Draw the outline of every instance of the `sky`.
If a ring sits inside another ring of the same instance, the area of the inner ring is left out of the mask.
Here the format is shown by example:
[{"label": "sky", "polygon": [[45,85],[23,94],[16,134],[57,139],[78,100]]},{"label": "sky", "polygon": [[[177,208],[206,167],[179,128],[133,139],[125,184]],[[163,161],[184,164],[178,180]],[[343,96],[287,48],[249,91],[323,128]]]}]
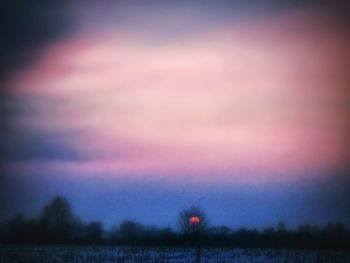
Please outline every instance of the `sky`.
[{"label": "sky", "polygon": [[349,74],[349,38],[346,32],[348,24],[346,17],[349,7],[339,1],[269,1],[77,1],[29,1],[25,4],[4,2],[0,71],[1,95],[0,104],[1,131],[0,135],[1,193],[0,220],[21,213],[29,217],[39,215],[43,205],[56,195],[62,195],[69,200],[76,214],[84,220],[100,220],[109,227],[127,218],[146,224],[175,227],[179,211],[195,204],[207,213],[211,225],[227,225],[231,227],[265,227],[283,221],[291,227],[307,223],[320,225],[330,221],[350,222],[349,185]]}]

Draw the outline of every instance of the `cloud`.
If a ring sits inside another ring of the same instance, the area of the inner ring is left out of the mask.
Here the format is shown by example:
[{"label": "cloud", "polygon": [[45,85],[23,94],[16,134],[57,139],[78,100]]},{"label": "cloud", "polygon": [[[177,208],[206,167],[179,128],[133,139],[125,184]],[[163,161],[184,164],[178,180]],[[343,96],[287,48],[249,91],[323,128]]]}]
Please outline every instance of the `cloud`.
[{"label": "cloud", "polygon": [[1,161],[6,163],[11,162],[22,162],[50,160],[71,161],[79,161],[87,159],[84,153],[82,153],[77,150],[73,146],[69,144],[69,140],[66,135],[40,134],[35,134],[25,131],[17,131],[7,135],[2,135],[0,156],[1,154]]},{"label": "cloud", "polygon": [[2,20],[1,24],[0,61],[0,79],[15,70],[31,63],[37,59],[40,50],[57,39],[66,35],[71,31],[69,26],[70,22],[67,6],[68,1],[51,1],[33,0],[24,2],[16,1],[4,1],[1,3],[0,14]]},{"label": "cloud", "polygon": [[79,161],[87,158],[87,155],[74,146],[74,132],[70,131],[50,130],[43,127],[33,122],[35,116],[43,121],[45,114],[48,109],[54,109],[61,105],[59,100],[49,100],[41,98],[35,98],[25,97],[27,98],[11,96],[6,98],[0,106],[0,115],[6,122],[0,133],[0,162],[3,164],[9,163],[52,160],[57,160],[64,161],[71,160]]},{"label": "cloud", "polygon": [[291,11],[281,16],[238,24],[224,24],[182,39],[182,43],[175,41],[155,45],[142,35],[137,36],[124,31],[106,31],[77,34],[73,37],[59,41],[46,50],[34,66],[17,73],[9,83],[13,93],[36,109],[35,114],[25,114],[23,127],[76,133],[75,144],[81,151],[96,153],[109,159],[103,164],[103,160],[83,166],[102,170],[106,167],[137,172],[179,169],[210,170],[221,169],[227,171],[244,168],[293,169],[319,169],[342,165],[346,156],[345,140],[346,136],[345,85],[348,75],[342,74],[345,60],[342,56],[347,50],[346,39],[326,27],[318,12],[312,13]]}]

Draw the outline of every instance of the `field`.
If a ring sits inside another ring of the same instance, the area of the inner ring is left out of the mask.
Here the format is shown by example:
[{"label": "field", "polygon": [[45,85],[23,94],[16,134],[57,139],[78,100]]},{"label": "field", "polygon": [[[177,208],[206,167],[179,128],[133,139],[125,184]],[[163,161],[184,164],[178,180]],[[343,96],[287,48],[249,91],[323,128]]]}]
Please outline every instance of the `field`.
[{"label": "field", "polygon": [[201,249],[198,262],[196,250],[187,248],[131,248],[80,246],[53,246],[49,247],[31,246],[23,247],[0,247],[0,263],[15,262],[27,263],[42,262],[73,262],[77,263],[90,262],[105,262],[128,263],[134,262],[159,263],[165,262],[178,263],[192,262],[211,263],[240,262],[238,263],[255,262],[263,263],[268,262],[346,262],[350,262],[350,252],[340,251],[315,251],[278,249],[237,249],[211,248]]}]

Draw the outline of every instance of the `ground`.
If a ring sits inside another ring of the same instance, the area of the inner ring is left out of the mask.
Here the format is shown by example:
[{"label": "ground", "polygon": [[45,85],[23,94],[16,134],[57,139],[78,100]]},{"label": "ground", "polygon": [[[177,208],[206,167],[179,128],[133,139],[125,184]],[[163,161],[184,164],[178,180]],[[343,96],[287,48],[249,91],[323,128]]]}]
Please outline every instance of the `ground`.
[{"label": "ground", "polygon": [[[77,263],[90,262],[114,262],[123,263],[140,262],[159,263],[163,262],[176,263],[198,262],[196,256],[197,254],[195,249],[185,248],[144,248],[140,247],[136,248],[106,247],[94,246],[24,246],[20,247],[0,247],[0,262],[5,263],[9,262],[13,263],[58,262],[73,262]],[[350,262],[350,251],[328,251],[276,249],[243,249],[221,248],[202,248],[200,254],[200,263],[220,263],[237,262],[241,263],[250,262],[268,263],[273,262],[337,262],[342,263]]]}]

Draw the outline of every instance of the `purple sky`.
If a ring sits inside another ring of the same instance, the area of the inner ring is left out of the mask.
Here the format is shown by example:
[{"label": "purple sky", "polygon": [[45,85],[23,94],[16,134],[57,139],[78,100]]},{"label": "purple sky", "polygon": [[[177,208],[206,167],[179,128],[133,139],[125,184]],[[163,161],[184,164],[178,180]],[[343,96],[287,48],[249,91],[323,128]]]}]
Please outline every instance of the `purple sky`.
[{"label": "purple sky", "polygon": [[[56,193],[67,197],[78,215],[87,220],[101,220],[109,226],[128,218],[144,223],[175,226],[178,212],[194,204],[205,209],[212,224],[264,227],[282,220],[292,226],[303,223],[322,224],[330,220],[349,221],[348,190],[349,77],[346,73],[349,62],[348,42],[340,4],[327,5],[312,1],[306,3],[269,1],[264,4],[223,1],[203,1],[201,5],[191,1],[142,3],[135,1],[73,2],[58,6],[43,4],[36,5],[26,6],[23,16],[18,14],[18,8],[14,3],[9,9],[24,20],[38,13],[37,23],[30,24],[27,38],[13,36],[8,41],[7,56],[8,67],[1,65],[3,88],[0,111],[5,130],[1,133],[2,201],[3,218],[22,212],[30,217],[38,214],[42,206]],[[20,22],[13,22],[19,36],[25,29]],[[11,48],[11,41],[24,43]],[[44,22],[53,27],[39,25]]]}]

